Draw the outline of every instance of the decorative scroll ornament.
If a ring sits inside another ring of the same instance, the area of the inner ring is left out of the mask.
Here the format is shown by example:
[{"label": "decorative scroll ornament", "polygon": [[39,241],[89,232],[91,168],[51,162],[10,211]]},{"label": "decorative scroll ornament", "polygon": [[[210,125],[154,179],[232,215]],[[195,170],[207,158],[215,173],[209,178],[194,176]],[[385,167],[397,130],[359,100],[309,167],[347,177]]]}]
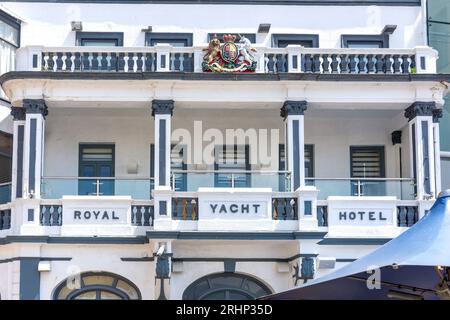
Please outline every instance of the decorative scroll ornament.
[{"label": "decorative scroll ornament", "polygon": [[237,36],[229,34],[223,36],[224,43],[222,45],[216,35],[211,40],[207,48],[202,50],[207,51],[204,56],[202,66],[204,72],[217,72],[221,73],[232,72],[255,72],[257,63],[255,57],[251,54],[257,50],[251,46],[250,40],[243,36],[239,35],[239,42],[235,43]]}]

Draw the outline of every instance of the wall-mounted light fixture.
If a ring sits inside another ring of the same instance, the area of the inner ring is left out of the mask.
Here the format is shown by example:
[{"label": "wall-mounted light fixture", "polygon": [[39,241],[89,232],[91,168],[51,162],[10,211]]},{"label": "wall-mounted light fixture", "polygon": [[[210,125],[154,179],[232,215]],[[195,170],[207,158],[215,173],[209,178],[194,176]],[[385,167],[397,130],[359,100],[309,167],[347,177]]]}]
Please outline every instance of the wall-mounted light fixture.
[{"label": "wall-mounted light fixture", "polygon": [[72,21],[71,24],[72,31],[82,31],[83,27],[82,29],[82,22],[80,21]]},{"label": "wall-mounted light fixture", "polygon": [[259,23],[258,31],[256,32],[261,33],[268,33],[270,29],[271,25],[270,23],[261,23],[260,25]]}]

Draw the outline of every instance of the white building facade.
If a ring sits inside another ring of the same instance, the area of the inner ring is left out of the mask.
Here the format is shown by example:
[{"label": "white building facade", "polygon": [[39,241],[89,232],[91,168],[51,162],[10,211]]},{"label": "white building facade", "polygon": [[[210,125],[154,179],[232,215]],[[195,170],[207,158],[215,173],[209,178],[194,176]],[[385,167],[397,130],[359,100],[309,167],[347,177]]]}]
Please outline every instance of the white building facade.
[{"label": "white building facade", "polygon": [[0,1],[4,25],[19,24],[19,41],[11,54],[15,65],[6,67],[0,78],[6,108],[11,108],[13,142],[12,183],[0,186],[9,193],[0,206],[0,299],[252,299],[289,288],[332,271],[368,253],[407,229],[426,214],[440,190],[439,121],[450,76],[436,73],[437,51],[427,46],[426,0],[230,1],[197,1],[169,4],[157,1],[79,1],[38,2]]}]

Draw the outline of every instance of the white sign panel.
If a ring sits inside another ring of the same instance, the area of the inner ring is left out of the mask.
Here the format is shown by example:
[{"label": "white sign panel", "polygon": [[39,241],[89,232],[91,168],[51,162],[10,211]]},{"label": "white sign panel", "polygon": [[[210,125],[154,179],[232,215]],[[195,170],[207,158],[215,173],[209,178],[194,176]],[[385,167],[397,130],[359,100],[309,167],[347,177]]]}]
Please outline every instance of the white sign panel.
[{"label": "white sign panel", "polygon": [[202,207],[202,217],[228,218],[235,219],[246,219],[265,218],[267,215],[267,202],[261,201],[247,201],[243,200],[239,201],[231,201],[219,200],[217,201],[205,201]]}]

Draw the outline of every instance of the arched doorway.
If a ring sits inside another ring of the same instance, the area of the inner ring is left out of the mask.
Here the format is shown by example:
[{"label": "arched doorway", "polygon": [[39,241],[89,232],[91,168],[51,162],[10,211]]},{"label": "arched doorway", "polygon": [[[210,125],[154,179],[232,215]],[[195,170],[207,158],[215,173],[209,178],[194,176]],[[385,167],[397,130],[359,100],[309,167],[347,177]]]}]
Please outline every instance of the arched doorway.
[{"label": "arched doorway", "polygon": [[79,275],[64,280],[56,289],[53,296],[54,300],[136,300],[141,300],[141,295],[137,287],[130,281],[116,274],[104,272],[86,272]]},{"label": "arched doorway", "polygon": [[183,300],[252,300],[264,295],[267,295],[272,293],[270,289],[260,281],[252,277],[240,274],[230,273],[222,273],[218,274],[214,274],[203,277],[197,280],[187,287],[183,294]]}]

